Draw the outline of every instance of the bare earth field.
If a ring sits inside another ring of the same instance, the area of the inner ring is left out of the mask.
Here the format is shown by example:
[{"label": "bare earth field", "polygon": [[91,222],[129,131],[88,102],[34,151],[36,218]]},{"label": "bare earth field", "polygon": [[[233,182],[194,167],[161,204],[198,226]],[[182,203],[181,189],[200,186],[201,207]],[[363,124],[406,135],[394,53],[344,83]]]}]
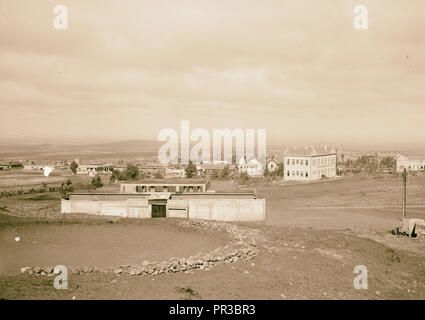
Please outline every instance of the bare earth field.
[{"label": "bare earth field", "polygon": [[18,170],[4,171],[0,171],[0,191],[7,191],[25,189],[29,187],[41,186],[44,183],[48,185],[59,185],[67,180],[58,172],[51,173],[48,177],[43,175],[43,171],[27,171],[23,169]]},{"label": "bare earth field", "polygon": [[[34,264],[54,264],[58,261],[71,264],[119,265],[142,260],[159,260],[175,256],[180,257],[210,250],[226,244],[227,238],[221,233],[179,230],[178,219],[161,219],[143,220],[61,216],[58,212],[59,199],[35,200],[38,195],[25,195],[34,199],[24,200],[16,196],[0,200],[0,207],[7,207],[0,219],[0,267],[6,272],[0,272],[0,299],[120,299],[375,299],[425,299],[425,240],[392,235],[389,231],[397,226],[401,211],[400,203],[401,183],[395,175],[373,178],[351,177],[308,184],[257,183],[238,187],[230,182],[213,182],[211,189],[257,189],[267,200],[266,222],[238,224],[260,231],[265,240],[257,243],[259,254],[252,260],[214,266],[211,270],[196,270],[190,273],[183,272],[151,276],[118,276],[112,273],[69,274],[69,290],[55,290],[52,277],[17,274],[17,269]],[[425,217],[425,177],[419,176],[408,179],[408,217]],[[365,265],[368,270],[369,290],[356,290],[353,286],[355,265]],[[17,203],[30,209],[35,206],[51,206],[51,214],[33,214],[32,218],[20,216]],[[12,239],[17,236],[23,237],[18,244]],[[105,188],[117,188],[113,185]]]},{"label": "bare earth field", "polygon": [[[225,245],[225,241],[219,237],[199,232],[190,232],[171,223],[155,220],[150,220],[143,223],[118,224],[108,223],[101,223],[93,225],[61,223],[33,223],[4,227],[0,230],[0,250],[2,257],[0,264],[0,275],[11,274],[18,274],[22,266],[49,266],[62,265],[78,267],[85,266],[102,268],[109,267],[117,267],[121,264],[125,265],[137,264],[145,260],[152,261],[162,261],[177,256],[185,257],[204,251],[209,252],[221,244]],[[17,236],[21,237],[19,243],[13,239]]]},{"label": "bare earth field", "polygon": [[[243,224],[248,227],[260,229],[266,240],[258,244],[261,253],[251,261],[240,260],[231,264],[218,265],[207,271],[197,270],[192,273],[180,273],[150,276],[119,276],[97,272],[79,275],[69,274],[69,290],[57,290],[53,288],[51,277],[28,275],[0,275],[0,298],[5,299],[101,299],[188,299],[192,298],[213,299],[382,299],[425,299],[425,256],[399,250],[395,250],[372,240],[359,237],[348,231],[337,231],[319,232],[315,229]],[[361,263],[368,267],[369,290],[355,290],[353,286],[353,267]],[[109,226],[119,232],[124,228],[136,228],[137,220],[120,220]],[[200,247],[192,241],[188,241],[184,250],[197,251]],[[33,228],[34,221],[21,226],[22,222],[14,223],[14,227]],[[66,252],[56,251],[58,261],[67,256]],[[180,292],[180,288],[191,289],[195,295]],[[222,235],[216,234],[217,239],[211,244],[218,246]],[[121,247],[130,246],[133,240],[120,243]],[[83,227],[98,228],[79,220]],[[156,220],[167,225],[173,222],[162,220]],[[124,250],[138,254],[132,248]],[[138,253],[144,257],[150,253]],[[140,223],[150,225],[147,220]],[[119,253],[116,258],[123,257]],[[157,249],[152,247],[149,252]]]}]

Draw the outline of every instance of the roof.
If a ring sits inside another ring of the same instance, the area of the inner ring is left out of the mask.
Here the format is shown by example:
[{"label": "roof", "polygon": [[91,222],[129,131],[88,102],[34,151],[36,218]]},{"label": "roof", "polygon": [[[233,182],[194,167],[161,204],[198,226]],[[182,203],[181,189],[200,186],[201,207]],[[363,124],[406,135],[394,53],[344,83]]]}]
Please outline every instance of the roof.
[{"label": "roof", "polygon": [[163,185],[170,184],[205,184],[209,181],[208,180],[202,179],[179,178],[166,178],[162,179],[144,179],[136,182],[126,183],[122,183],[125,184],[136,184],[134,185],[141,184],[165,184]]},{"label": "roof", "polygon": [[425,161],[425,157],[411,156],[407,157],[401,154],[398,154],[394,159],[398,161]]},{"label": "roof", "polygon": [[278,160],[277,162],[273,157],[273,159],[269,159],[267,162],[267,164],[271,162],[276,162],[274,163],[279,164]]},{"label": "roof", "polygon": [[336,149],[334,148],[329,148],[325,146],[324,147],[314,146],[303,146],[305,147],[300,147],[286,148],[284,152],[284,156],[314,156],[325,155],[336,154]]},{"label": "roof", "polygon": [[212,170],[216,169],[217,170],[222,170],[227,166],[231,169],[236,167],[236,165],[232,164],[200,164],[196,166],[200,166],[198,167],[203,168],[205,170]]}]

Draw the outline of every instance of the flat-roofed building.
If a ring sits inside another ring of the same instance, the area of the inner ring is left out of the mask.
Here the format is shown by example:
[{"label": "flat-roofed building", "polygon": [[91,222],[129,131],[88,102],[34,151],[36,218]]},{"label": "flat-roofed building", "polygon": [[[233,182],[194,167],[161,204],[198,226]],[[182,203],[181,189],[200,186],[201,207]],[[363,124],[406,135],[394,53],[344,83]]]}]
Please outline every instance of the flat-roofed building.
[{"label": "flat-roofed building", "polygon": [[127,193],[72,193],[68,195],[68,199],[61,200],[61,211],[63,214],[76,213],[82,213],[98,215],[108,215],[133,218],[157,218],[161,217],[202,219],[206,220],[227,221],[257,221],[265,219],[265,199],[259,198],[255,192],[247,191],[242,192],[151,192],[139,193],[135,192]]},{"label": "flat-roofed building", "polygon": [[411,158],[409,158],[401,154],[395,157],[396,163],[396,170],[397,172],[401,172],[405,169],[408,171],[425,171],[425,159],[409,157]]},{"label": "flat-roofed building", "polygon": [[213,164],[200,164],[195,167],[197,167],[197,171],[199,176],[208,176],[206,177],[222,176],[223,172],[227,167],[228,171],[228,175],[230,176],[234,174],[236,170],[237,166],[233,164],[219,163],[215,163]]},{"label": "flat-roofed building", "polygon": [[125,193],[132,193],[155,192],[206,192],[209,185],[209,180],[197,179],[173,179],[145,179],[139,182],[135,183],[125,183],[121,184],[120,188],[120,192]]},{"label": "flat-roofed building", "polygon": [[186,177],[186,173],[185,168],[167,168],[166,171],[165,177],[168,178],[184,178]]},{"label": "flat-roofed building", "polygon": [[92,164],[79,164],[77,168],[77,174],[80,175],[88,175],[92,177],[98,174],[110,173],[110,168],[112,167],[108,164],[94,163],[90,163]]},{"label": "flat-roofed building", "polygon": [[336,150],[333,148],[329,149],[326,147],[317,147],[311,146],[307,147],[286,149],[284,153],[284,180],[296,180],[301,181],[316,180],[325,177],[336,177]]}]

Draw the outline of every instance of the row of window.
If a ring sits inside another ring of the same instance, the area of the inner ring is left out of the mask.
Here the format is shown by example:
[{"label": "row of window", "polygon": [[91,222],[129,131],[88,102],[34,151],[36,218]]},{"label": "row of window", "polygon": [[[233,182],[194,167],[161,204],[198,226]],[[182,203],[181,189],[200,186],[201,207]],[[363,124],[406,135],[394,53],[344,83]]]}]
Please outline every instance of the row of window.
[{"label": "row of window", "polygon": [[308,171],[291,171],[293,172],[287,171],[287,176],[295,176],[308,177],[309,175]]},{"label": "row of window", "polygon": [[290,160],[292,159],[287,159],[287,165],[291,165],[290,164],[292,161],[292,165],[304,165],[304,162],[306,166],[308,166],[309,160],[294,159]]},{"label": "row of window", "polygon": [[[136,186],[136,192],[176,192],[176,186]],[[204,189],[200,186],[180,186],[179,191],[188,192],[202,192]],[[125,187],[123,187],[123,191],[125,192]]]},{"label": "row of window", "polygon": [[240,171],[242,169],[257,169],[257,165],[240,165],[239,167]]},{"label": "row of window", "polygon": [[405,165],[406,166],[401,165],[400,167],[399,165],[399,169],[400,171],[404,169],[405,167],[408,170],[425,170],[425,166],[421,165],[422,166],[416,165],[412,165],[414,166],[408,165],[409,166]]},{"label": "row of window", "polygon": [[[324,175],[328,175],[336,173],[334,168],[327,168],[325,169],[317,170],[313,170],[312,173],[313,176],[317,174],[321,176]],[[309,172],[307,171],[291,171],[287,170],[287,177],[292,176],[309,177]]]},{"label": "row of window", "polygon": [[[314,159],[314,157],[311,161],[312,165],[314,166],[316,165],[335,164],[335,157],[333,156],[329,157]],[[308,159],[302,160],[304,159],[289,159],[288,157],[287,161],[287,165],[293,164],[291,165],[299,165],[303,166],[304,165],[308,166],[309,165],[309,161]]]}]

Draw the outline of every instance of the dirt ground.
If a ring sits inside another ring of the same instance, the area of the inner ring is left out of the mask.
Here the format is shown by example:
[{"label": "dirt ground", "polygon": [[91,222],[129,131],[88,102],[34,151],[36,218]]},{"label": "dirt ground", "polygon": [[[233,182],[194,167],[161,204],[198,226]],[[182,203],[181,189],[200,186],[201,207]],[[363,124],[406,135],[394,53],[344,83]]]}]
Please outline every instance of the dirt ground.
[{"label": "dirt ground", "polygon": [[[113,299],[405,299],[425,299],[425,240],[392,235],[389,231],[398,225],[401,214],[400,197],[401,191],[399,178],[389,175],[374,177],[352,177],[307,184],[285,184],[271,182],[238,186],[228,181],[212,182],[211,190],[257,189],[266,199],[266,221],[259,223],[245,223],[240,225],[259,230],[266,240],[257,244],[260,251],[256,259],[215,266],[209,271],[197,270],[189,274],[183,272],[152,276],[119,276],[109,273],[69,274],[69,290],[55,290],[52,277],[35,276],[10,272],[0,275],[0,299]],[[50,251],[72,263],[90,261],[93,251],[98,258],[91,261],[101,264],[124,264],[131,259],[161,259],[173,256],[184,256],[223,245],[227,241],[222,234],[190,234],[178,232],[172,220],[162,219],[143,220],[123,219],[114,220],[77,217],[61,217],[55,208],[56,215],[34,214],[32,218],[9,216],[16,213],[14,202],[26,207],[57,205],[58,200],[25,200],[11,197],[0,201],[0,207],[7,207],[7,212],[0,216],[1,257],[18,261],[0,264],[15,269],[23,263],[38,261],[55,264],[56,260],[47,260]],[[408,217],[425,218],[425,177],[419,176],[408,179]],[[355,275],[352,270],[359,264],[367,267],[369,288],[365,290],[354,290],[353,282]],[[17,245],[12,238],[21,233],[23,242]],[[148,240],[160,233],[165,237],[163,241]],[[87,240],[91,244],[83,254],[81,243]],[[24,253],[35,247],[34,255]],[[119,242],[119,249],[115,248],[113,238]]]},{"label": "dirt ground", "polygon": [[[189,274],[182,272],[178,273],[152,276],[117,276],[113,274],[96,273],[79,275],[70,274],[68,290],[55,290],[52,277],[37,277],[25,274],[0,276],[0,298],[5,299],[140,299],[330,299],[425,299],[425,256],[401,250],[394,250],[385,245],[372,240],[360,237],[349,231],[331,231],[323,232],[310,228],[301,228],[281,226],[269,226],[262,224],[243,224],[248,227],[259,229],[266,239],[258,245],[261,253],[251,261],[240,260],[234,263],[217,266],[208,271],[196,270]],[[353,284],[354,276],[353,269],[356,265],[365,265],[368,270],[368,290],[355,290]],[[119,231],[124,227],[139,227],[135,219],[115,222],[111,227]],[[21,227],[33,227],[34,221]],[[214,245],[220,245],[214,241]]]},{"label": "dirt ground", "polygon": [[[177,222],[170,220],[148,220],[141,223],[133,223],[123,224],[105,223],[93,224],[75,223],[69,224],[73,221],[45,223],[28,223],[11,226],[4,226],[0,228],[0,250],[2,259],[0,261],[0,275],[11,274],[18,274],[21,267],[30,266],[46,266],[65,265],[71,267],[85,266],[102,268],[111,267],[118,268],[120,264],[125,265],[138,264],[145,260],[152,261],[160,261],[167,260],[171,257],[184,257],[214,250],[216,246],[225,245],[226,241],[218,235],[198,232],[190,232],[178,226]],[[15,241],[15,237],[20,237],[19,242]]]}]

